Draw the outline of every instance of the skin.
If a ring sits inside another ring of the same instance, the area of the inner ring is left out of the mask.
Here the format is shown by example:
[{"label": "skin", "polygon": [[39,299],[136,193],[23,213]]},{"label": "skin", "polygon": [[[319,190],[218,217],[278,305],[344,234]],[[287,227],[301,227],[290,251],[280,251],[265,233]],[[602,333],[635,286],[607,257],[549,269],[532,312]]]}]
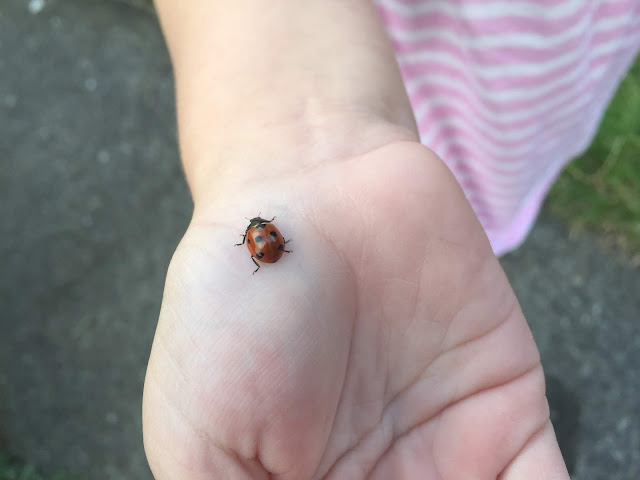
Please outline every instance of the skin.
[{"label": "skin", "polygon": [[[145,383],[143,407],[144,443],[156,479],[435,479],[568,480],[551,424],[538,351],[514,294],[478,222],[454,178],[436,155],[420,143],[392,50],[369,1],[272,0],[268,6],[259,0],[193,0],[187,9],[176,0],[158,0],[157,7],[175,68],[182,160],[195,205],[192,221],[171,262]],[[246,250],[232,247],[249,214],[257,210],[276,214],[280,229],[295,238],[296,251],[253,277],[246,268]]]}]

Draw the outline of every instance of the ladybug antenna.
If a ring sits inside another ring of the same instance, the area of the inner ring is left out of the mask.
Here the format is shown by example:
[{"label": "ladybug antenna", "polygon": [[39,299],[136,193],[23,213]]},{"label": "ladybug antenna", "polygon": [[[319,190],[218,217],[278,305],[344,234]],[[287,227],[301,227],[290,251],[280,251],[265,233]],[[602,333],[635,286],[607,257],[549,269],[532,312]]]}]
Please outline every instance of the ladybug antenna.
[{"label": "ladybug antenna", "polygon": [[[261,213],[260,211],[257,217],[260,218],[261,214]],[[253,220],[248,218],[249,217],[243,217],[248,220]]]}]

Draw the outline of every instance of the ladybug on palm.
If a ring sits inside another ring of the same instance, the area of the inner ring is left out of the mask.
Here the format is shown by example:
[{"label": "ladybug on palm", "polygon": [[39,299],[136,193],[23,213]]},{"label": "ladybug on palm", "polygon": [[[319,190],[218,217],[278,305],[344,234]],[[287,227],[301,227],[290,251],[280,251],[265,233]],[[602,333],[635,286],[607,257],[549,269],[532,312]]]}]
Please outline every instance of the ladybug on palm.
[{"label": "ladybug on palm", "polygon": [[234,246],[240,246],[246,243],[251,256],[252,260],[257,267],[254,274],[260,269],[260,265],[256,261],[256,259],[264,263],[274,263],[278,261],[285,252],[291,253],[291,251],[285,249],[285,244],[290,240],[286,240],[272,222],[275,218],[268,220],[262,218],[259,216],[251,219],[249,224],[243,236],[242,242]]}]

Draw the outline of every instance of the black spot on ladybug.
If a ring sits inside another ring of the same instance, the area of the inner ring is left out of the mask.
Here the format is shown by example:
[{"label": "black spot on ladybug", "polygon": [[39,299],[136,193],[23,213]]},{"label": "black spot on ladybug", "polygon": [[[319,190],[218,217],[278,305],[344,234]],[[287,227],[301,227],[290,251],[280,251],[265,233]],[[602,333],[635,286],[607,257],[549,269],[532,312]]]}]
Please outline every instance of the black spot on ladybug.
[{"label": "black spot on ladybug", "polygon": [[259,252],[255,255],[259,258],[261,258],[265,255],[264,254],[263,252]]},{"label": "black spot on ladybug", "polygon": [[278,248],[280,249],[278,250],[284,250],[284,245],[282,244],[280,244]]},{"label": "black spot on ladybug", "polygon": [[262,241],[262,236],[256,236],[255,239],[256,243],[258,243]]},{"label": "black spot on ladybug", "polygon": [[272,231],[271,230],[270,235],[274,237],[274,238],[277,237],[277,233],[274,231]]},{"label": "black spot on ladybug", "polygon": [[247,243],[250,244],[251,243],[250,239],[247,239]]}]

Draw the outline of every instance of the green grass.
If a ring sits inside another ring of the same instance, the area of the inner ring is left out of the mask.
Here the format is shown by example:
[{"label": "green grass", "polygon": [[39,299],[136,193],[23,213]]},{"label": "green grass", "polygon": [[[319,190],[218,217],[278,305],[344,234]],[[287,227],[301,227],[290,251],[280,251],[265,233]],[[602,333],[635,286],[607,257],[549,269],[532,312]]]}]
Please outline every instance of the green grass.
[{"label": "green grass", "polygon": [[568,165],[550,192],[547,204],[551,214],[567,222],[572,230],[588,230],[596,232],[636,257],[640,256],[640,59],[638,59],[620,86],[608,109],[592,144],[585,154]]},{"label": "green grass", "polygon": [[10,459],[6,454],[0,453],[0,480],[76,480],[76,478],[62,474],[55,474],[51,476],[44,476],[38,473],[33,465],[27,464]]}]

